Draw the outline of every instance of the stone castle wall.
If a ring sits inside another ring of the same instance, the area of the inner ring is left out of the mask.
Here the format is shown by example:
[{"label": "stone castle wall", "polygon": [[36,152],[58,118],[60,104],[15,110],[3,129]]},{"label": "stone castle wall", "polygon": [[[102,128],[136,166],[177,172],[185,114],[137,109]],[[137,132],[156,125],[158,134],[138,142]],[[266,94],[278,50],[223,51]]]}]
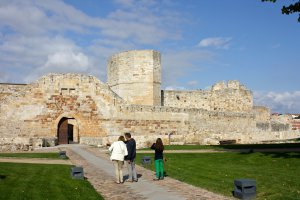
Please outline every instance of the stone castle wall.
[{"label": "stone castle wall", "polygon": [[266,107],[262,106],[254,106],[253,109],[254,114],[255,112],[256,117],[256,121],[261,122],[269,122],[271,118],[271,116],[270,109]]},{"label": "stone castle wall", "polygon": [[[225,112],[195,108],[186,108],[162,106],[128,105],[104,83],[91,76],[72,74],[52,74],[41,78],[33,84],[26,85],[16,94],[8,96],[1,101],[0,111],[0,120],[1,146],[2,150],[27,150],[44,145],[45,141],[54,146],[57,135],[59,121],[64,117],[69,118],[71,122],[76,128],[77,142],[84,144],[97,145],[104,145],[109,142],[113,142],[117,137],[125,132],[131,132],[136,139],[139,147],[143,147],[155,141],[157,137],[162,137],[165,143],[180,144],[217,144],[221,140],[235,139],[239,143],[250,143],[271,140],[291,138],[296,137],[299,132],[291,132],[286,120],[264,121],[259,121],[255,112]],[[15,144],[11,149],[11,144]]]},{"label": "stone castle wall", "polygon": [[300,130],[292,130],[291,121],[287,116],[270,116],[269,108],[253,106],[252,93],[237,81],[230,81],[226,84],[222,82],[215,85],[209,90],[193,91],[160,91],[160,56],[158,52],[152,51],[130,51],[113,56],[110,60],[108,84],[103,83],[93,76],[78,74],[50,74],[42,77],[35,82],[27,85],[0,84],[0,151],[17,150],[28,150],[43,146],[54,146],[57,142],[60,121],[66,118],[73,129],[73,142],[94,145],[103,145],[115,141],[119,135],[130,132],[136,140],[138,147],[144,147],[155,141],[156,137],[161,137],[165,143],[176,144],[217,144],[222,140],[235,140],[239,143],[257,143],[268,140],[290,139],[291,138],[300,137]]},{"label": "stone castle wall", "polygon": [[76,128],[80,129],[79,137],[102,137],[107,135],[107,131],[101,127],[101,119],[110,117],[115,105],[123,101],[120,97],[110,90],[108,86],[91,76],[70,74],[57,74],[43,77],[34,83],[28,85],[18,92],[3,99],[0,106],[0,131],[3,145],[7,143],[10,139],[15,141],[15,138],[57,138],[58,122],[64,117],[71,119],[76,121]]},{"label": "stone castle wall", "polygon": [[[290,126],[282,122],[269,121],[269,128],[262,129],[258,127],[255,113],[220,112],[218,111],[209,111],[202,109],[196,109],[176,108],[159,106],[125,105],[118,107],[118,111],[115,119],[109,119],[105,122],[105,126],[110,130],[108,135],[102,139],[102,145],[115,141],[120,134],[127,132],[131,132],[138,143],[138,147],[146,147],[158,137],[162,137],[165,144],[218,144],[222,140],[235,140],[239,143],[259,143],[263,141],[288,139],[298,137],[300,137],[300,132],[291,131]],[[277,129],[273,127],[285,127]]]},{"label": "stone castle wall", "polygon": [[212,111],[212,110],[224,112],[228,111],[233,112],[248,112],[252,110],[253,104],[253,100],[252,93],[237,81],[230,81],[226,84],[223,82],[218,83],[209,90],[183,91],[162,91],[162,101],[164,106],[176,107],[183,108],[200,108]]},{"label": "stone castle wall", "polygon": [[131,104],[148,105],[160,105],[161,101],[160,95],[161,95],[160,87],[161,85],[161,60],[160,53],[152,50],[143,50],[141,51],[130,51],[124,52],[114,55],[109,59],[108,64],[108,83],[112,90],[115,92],[126,101]]},{"label": "stone castle wall", "polygon": [[27,84],[12,84],[4,83],[0,83],[0,101],[6,97],[7,96],[17,93],[23,89],[26,85]]}]

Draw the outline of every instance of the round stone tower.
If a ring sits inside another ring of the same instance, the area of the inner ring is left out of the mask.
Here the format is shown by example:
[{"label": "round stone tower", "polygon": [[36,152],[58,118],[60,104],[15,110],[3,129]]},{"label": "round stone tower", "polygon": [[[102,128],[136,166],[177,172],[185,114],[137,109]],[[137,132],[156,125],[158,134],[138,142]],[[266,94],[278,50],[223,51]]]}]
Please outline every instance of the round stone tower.
[{"label": "round stone tower", "polygon": [[129,103],[131,104],[148,105],[161,105],[161,57],[159,52],[152,50],[133,50],[119,53],[114,55],[109,59],[108,64],[108,83],[112,90]]}]

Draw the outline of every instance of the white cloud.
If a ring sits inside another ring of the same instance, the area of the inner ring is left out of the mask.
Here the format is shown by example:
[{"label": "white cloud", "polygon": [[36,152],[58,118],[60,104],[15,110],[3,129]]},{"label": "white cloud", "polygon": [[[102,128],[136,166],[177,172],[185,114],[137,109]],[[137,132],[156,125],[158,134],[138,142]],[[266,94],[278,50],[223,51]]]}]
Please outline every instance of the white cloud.
[{"label": "white cloud", "polygon": [[48,59],[44,67],[45,68],[72,68],[76,70],[83,70],[87,69],[88,65],[89,64],[88,59],[83,53],[67,52],[57,52],[53,54],[48,56]]},{"label": "white cloud", "polygon": [[116,38],[121,39],[130,39],[138,43],[143,44],[157,44],[164,40],[174,40],[181,38],[180,34],[175,29],[176,25],[182,21],[182,20],[178,13],[169,11],[166,7],[163,7],[155,1],[139,1],[117,0],[116,2],[121,5],[125,7],[125,9],[118,9],[115,11],[110,13],[104,21],[102,28],[102,34],[108,37]]},{"label": "white cloud", "polygon": [[9,79],[25,82],[29,82],[33,81],[40,76],[52,72],[83,72],[88,73],[88,70],[95,67],[94,63],[90,62],[90,58],[85,54],[83,50],[72,41],[60,36],[51,37],[46,35],[44,36],[36,36],[32,37],[28,36],[11,35],[13,36],[6,37],[2,44],[0,44],[0,48],[1,68],[8,74],[15,74]]},{"label": "white cloud", "polygon": [[178,13],[171,11],[168,7],[163,7],[155,1],[144,1],[116,0],[117,8],[103,17],[93,17],[71,6],[60,0],[28,0],[24,1],[14,0],[2,0],[0,3],[0,71],[6,74],[1,80],[24,82],[32,81],[38,76],[50,72],[71,70],[91,74],[103,80],[106,76],[106,65],[108,57],[117,52],[133,49],[138,49],[137,47],[144,44],[149,45],[158,44],[165,40],[177,40],[182,36],[175,30],[181,19]]},{"label": "white cloud", "polygon": [[68,52],[64,51],[65,52],[56,52],[48,56],[48,58],[44,66],[36,68],[36,69],[29,74],[26,78],[27,82],[33,81],[40,77],[41,76],[48,73],[61,73],[76,72],[78,73],[83,72],[85,73],[88,69],[90,65],[89,60],[87,56],[80,52],[71,52],[73,51]]},{"label": "white cloud", "polygon": [[13,31],[27,35],[33,35],[49,33],[49,31],[62,31],[69,30],[79,32],[86,32],[85,27],[97,26],[101,26],[101,21],[97,19],[90,17],[59,0],[46,1],[30,0],[25,1],[11,0],[5,0],[0,2],[0,26],[4,26],[8,27]]},{"label": "white cloud", "polygon": [[300,113],[300,91],[288,92],[281,92],[283,93],[275,92],[263,92],[258,91],[254,92],[254,104],[256,105],[260,105],[265,106],[271,108],[272,112],[287,113]]},{"label": "white cloud", "polygon": [[225,37],[227,38],[221,37],[210,37],[212,38],[207,38],[203,39],[199,42],[198,46],[203,47],[214,47],[220,49],[228,49],[230,44],[230,41],[233,39],[230,37]]}]

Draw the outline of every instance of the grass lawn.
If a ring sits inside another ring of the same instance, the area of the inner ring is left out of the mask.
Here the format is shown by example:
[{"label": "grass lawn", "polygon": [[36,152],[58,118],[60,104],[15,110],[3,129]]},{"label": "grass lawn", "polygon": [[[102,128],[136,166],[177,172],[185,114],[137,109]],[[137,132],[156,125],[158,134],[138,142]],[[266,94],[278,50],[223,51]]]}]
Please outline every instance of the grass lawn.
[{"label": "grass lawn", "polygon": [[[287,148],[300,148],[300,143],[283,143],[279,144],[243,144],[223,145],[165,145],[165,150],[187,150],[206,149],[214,149],[218,150],[227,149],[271,149],[276,148],[274,149]],[[141,149],[144,150],[150,150],[150,148],[144,148],[146,149]]]},{"label": "grass lawn", "polygon": [[[300,153],[208,153],[190,154],[186,153],[184,154],[166,154],[167,160],[165,164],[166,171],[169,176],[184,182],[207,189],[214,192],[223,194],[227,196],[232,196],[233,186],[234,179],[248,178],[256,180],[257,188],[257,199],[278,200],[276,199],[289,200],[300,199]],[[154,157],[154,153],[152,154],[137,154],[137,163],[141,164],[141,157],[146,155]],[[154,164],[145,167],[154,170]]]},{"label": "grass lawn", "polygon": [[60,157],[58,152],[56,153],[0,153],[0,157],[8,157],[25,158],[41,158],[58,159],[65,159],[67,158],[62,158]]},{"label": "grass lawn", "polygon": [[48,200],[83,199],[103,199],[94,189],[87,180],[80,180],[72,179],[70,173],[72,165],[56,165],[34,164],[6,163],[0,163],[0,199],[11,200],[29,199],[42,200],[50,199]]}]

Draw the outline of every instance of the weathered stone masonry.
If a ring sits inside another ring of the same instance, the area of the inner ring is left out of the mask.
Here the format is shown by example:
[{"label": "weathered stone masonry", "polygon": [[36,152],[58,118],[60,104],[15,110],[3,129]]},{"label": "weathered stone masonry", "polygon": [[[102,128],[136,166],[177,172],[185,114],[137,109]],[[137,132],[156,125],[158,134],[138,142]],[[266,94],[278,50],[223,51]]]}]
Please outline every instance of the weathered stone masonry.
[{"label": "weathered stone masonry", "polygon": [[112,56],[108,63],[108,84],[103,83],[95,77],[81,74],[49,74],[28,85],[23,84],[0,84],[0,151],[17,150],[27,150],[43,146],[51,146],[66,143],[77,143],[96,145],[104,145],[115,140],[121,134],[130,131],[136,139],[139,147],[145,146],[154,141],[157,137],[161,137],[165,143],[182,144],[198,143],[203,144],[216,144],[221,140],[235,139],[239,143],[254,143],[269,140],[287,139],[299,137],[299,130],[292,130],[289,118],[284,116],[271,118],[269,109],[253,105],[252,93],[237,81],[233,81],[217,83],[210,90],[184,91],[168,91],[160,90],[161,78],[160,53],[150,50],[130,51]]}]

